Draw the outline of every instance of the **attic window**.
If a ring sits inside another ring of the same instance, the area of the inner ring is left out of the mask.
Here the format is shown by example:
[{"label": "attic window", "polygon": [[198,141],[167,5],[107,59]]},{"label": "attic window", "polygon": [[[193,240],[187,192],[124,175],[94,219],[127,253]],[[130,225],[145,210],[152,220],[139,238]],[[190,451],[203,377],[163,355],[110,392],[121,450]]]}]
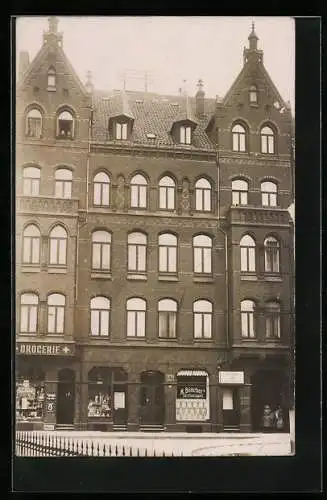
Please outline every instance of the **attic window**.
[{"label": "attic window", "polygon": [[54,68],[52,66],[50,69],[49,67],[47,78],[47,90],[50,91],[55,91],[56,89],[56,73]]},{"label": "attic window", "polygon": [[179,105],[179,103],[175,102],[171,103],[172,106],[178,107]]},{"label": "attic window", "polygon": [[151,133],[147,133],[147,135],[146,135],[148,139],[155,139],[156,138],[156,134]]},{"label": "attic window", "polygon": [[257,86],[253,85],[250,87],[250,96],[249,94],[250,99],[250,103],[253,104],[257,104],[258,100]]},{"label": "attic window", "polygon": [[58,115],[57,122],[57,136],[64,139],[71,138],[74,136],[74,118],[72,114],[68,111],[63,111]]},{"label": "attic window", "polygon": [[115,126],[116,133],[116,137],[114,137],[118,140],[126,140],[127,138],[127,123],[116,123],[116,128]]},{"label": "attic window", "polygon": [[138,99],[134,101],[138,104],[142,104],[145,102],[142,100]]},{"label": "attic window", "polygon": [[191,127],[189,126],[181,126],[180,129],[180,143],[183,144],[191,144]]}]

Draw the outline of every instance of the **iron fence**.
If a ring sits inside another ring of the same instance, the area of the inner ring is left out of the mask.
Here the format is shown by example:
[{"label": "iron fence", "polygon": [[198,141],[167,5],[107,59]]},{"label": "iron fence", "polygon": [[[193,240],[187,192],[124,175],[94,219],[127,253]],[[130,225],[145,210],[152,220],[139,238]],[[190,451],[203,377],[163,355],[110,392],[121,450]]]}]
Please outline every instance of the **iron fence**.
[{"label": "iron fence", "polygon": [[165,453],[165,450],[159,452],[154,449],[143,448],[122,444],[105,443],[91,439],[81,439],[73,437],[62,436],[55,434],[26,431],[17,431],[15,442],[16,456],[27,457],[169,457],[174,457],[174,453]]}]

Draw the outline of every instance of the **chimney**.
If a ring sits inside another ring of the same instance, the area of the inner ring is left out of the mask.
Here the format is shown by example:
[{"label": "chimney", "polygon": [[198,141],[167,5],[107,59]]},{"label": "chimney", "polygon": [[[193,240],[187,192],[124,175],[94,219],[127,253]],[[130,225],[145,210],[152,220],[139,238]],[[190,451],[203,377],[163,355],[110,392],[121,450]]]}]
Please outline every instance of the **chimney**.
[{"label": "chimney", "polygon": [[26,71],[28,67],[30,62],[29,59],[29,53],[26,51],[21,51],[19,54],[19,79],[21,79],[23,75]]},{"label": "chimney", "polygon": [[199,116],[203,116],[204,114],[204,98],[205,94],[203,90],[203,83],[202,79],[199,79],[197,84],[198,90],[195,97],[196,99],[196,115]]},{"label": "chimney", "polygon": [[85,85],[87,92],[92,93],[94,89],[94,85],[92,81],[92,73],[91,71],[87,71],[86,77],[86,81]]}]

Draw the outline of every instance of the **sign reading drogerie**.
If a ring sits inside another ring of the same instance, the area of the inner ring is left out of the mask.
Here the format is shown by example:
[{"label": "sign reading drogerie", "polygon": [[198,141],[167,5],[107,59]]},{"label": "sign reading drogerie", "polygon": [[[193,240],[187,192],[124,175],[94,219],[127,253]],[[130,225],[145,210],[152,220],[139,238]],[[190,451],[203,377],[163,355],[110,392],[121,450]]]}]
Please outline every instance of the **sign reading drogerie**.
[{"label": "sign reading drogerie", "polygon": [[67,344],[63,343],[43,343],[21,342],[16,342],[16,354],[25,355],[32,355],[55,356],[74,356],[74,345]]}]

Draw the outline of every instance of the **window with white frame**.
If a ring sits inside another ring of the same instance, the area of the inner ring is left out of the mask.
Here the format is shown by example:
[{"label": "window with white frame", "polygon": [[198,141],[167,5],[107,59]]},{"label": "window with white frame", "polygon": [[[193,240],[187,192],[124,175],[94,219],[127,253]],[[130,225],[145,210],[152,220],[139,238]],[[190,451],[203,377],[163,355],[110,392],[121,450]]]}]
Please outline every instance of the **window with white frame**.
[{"label": "window with white frame", "polygon": [[193,238],[194,265],[194,273],[203,274],[211,274],[212,270],[212,240],[209,236],[203,235],[198,235]]},{"label": "window with white frame", "polygon": [[279,242],[274,236],[270,236],[265,239],[264,243],[265,263],[265,272],[272,273],[279,273],[280,253],[280,247]]},{"label": "window with white frame", "polygon": [[23,194],[27,196],[37,196],[39,195],[40,183],[40,168],[34,167],[25,167],[23,170]]},{"label": "window with white frame", "polygon": [[173,179],[168,176],[164,176],[166,177],[161,178],[159,182],[159,208],[163,210],[171,210],[175,209],[175,183]]},{"label": "window with white frame", "polygon": [[116,134],[115,138],[118,140],[127,140],[127,123],[119,123],[117,122],[115,127],[116,133]]},{"label": "window with white frame", "polygon": [[68,111],[66,110],[61,112],[58,116],[57,121],[57,136],[60,138],[72,138],[74,135],[74,118],[72,114]]},{"label": "window with white frame", "polygon": [[48,71],[47,78],[47,82],[48,90],[54,90],[56,86],[56,72],[54,68],[52,67],[50,67]]},{"label": "window with white frame", "polygon": [[232,203],[234,206],[243,205],[247,205],[248,203],[248,182],[244,180],[238,179],[236,179],[232,181]]},{"label": "window with white frame", "polygon": [[258,102],[258,94],[257,87],[254,85],[253,84],[250,88],[250,92],[249,95],[250,99],[250,103],[255,104],[259,103]]},{"label": "window with white frame", "polygon": [[51,230],[49,238],[50,250],[50,257],[49,261],[50,265],[63,265],[63,266],[67,264],[67,232],[62,226],[58,225]]},{"label": "window with white frame", "polygon": [[197,211],[211,211],[211,185],[208,180],[204,178],[200,178],[195,185],[195,207]]},{"label": "window with white frame", "polygon": [[250,300],[242,300],[241,303],[241,334],[243,338],[255,338],[255,330],[254,317],[255,305],[254,301]]},{"label": "window with white frame", "polygon": [[255,242],[253,238],[249,235],[244,235],[240,241],[241,259],[241,272],[255,272],[256,267],[255,262]]},{"label": "window with white frame", "polygon": [[37,332],[38,310],[38,306],[39,302],[38,296],[34,293],[24,293],[21,295],[20,306],[20,333],[29,333],[29,334]]},{"label": "window with white frame", "polygon": [[26,226],[23,232],[23,256],[22,260],[23,264],[40,264],[40,252],[41,238],[40,231],[36,225],[32,224]]},{"label": "window with white frame", "polygon": [[42,134],[42,115],[41,113],[38,109],[34,108],[27,113],[26,118],[26,137],[40,138]]},{"label": "window with white frame", "polygon": [[194,330],[194,338],[212,338],[212,302],[205,300],[198,300],[193,303]]},{"label": "window with white frame", "polygon": [[177,273],[177,237],[170,233],[159,234],[158,240],[159,252],[159,273]]},{"label": "window with white frame", "polygon": [[176,338],[177,309],[177,301],[170,299],[163,299],[158,301],[159,329],[159,338]]},{"label": "window with white frame", "polygon": [[274,154],[275,152],[275,136],[273,131],[270,127],[266,126],[261,129],[261,153],[268,154]]},{"label": "window with white frame", "polygon": [[107,297],[97,296],[99,297],[92,298],[90,302],[91,316],[91,336],[100,336],[109,337],[110,313],[110,301]]},{"label": "window with white frame", "polygon": [[137,232],[133,232],[128,235],[128,272],[135,272],[146,273],[146,260],[147,240],[147,236],[143,233]]},{"label": "window with white frame", "polygon": [[110,179],[107,174],[103,172],[99,172],[94,176],[93,183],[93,204],[96,206],[109,206],[110,194]]},{"label": "window with white frame", "polygon": [[180,129],[180,143],[183,144],[187,144],[187,145],[191,144],[191,127],[189,126],[181,126]]},{"label": "window with white frame", "polygon": [[72,171],[68,169],[57,169],[55,172],[55,196],[59,198],[71,198],[72,194]]},{"label": "window with white frame", "polygon": [[102,230],[100,231],[94,231],[92,234],[92,270],[97,271],[110,271],[111,255],[111,233]]},{"label": "window with white frame", "polygon": [[146,300],[139,298],[132,298],[127,300],[127,337],[145,337],[146,309]]},{"label": "window with white frame", "polygon": [[280,339],[280,306],[278,302],[271,301],[266,303],[265,313],[266,319],[266,337],[272,339]]},{"label": "window with white frame", "polygon": [[131,208],[146,208],[147,204],[147,181],[144,176],[140,174],[136,174],[131,180]]},{"label": "window with white frame", "polygon": [[273,207],[277,206],[277,187],[276,183],[269,181],[265,181],[261,183],[261,188],[262,206],[268,206]]},{"label": "window with white frame", "polygon": [[66,298],[64,294],[53,293],[48,296],[48,300],[47,304],[48,308],[48,333],[53,334],[60,334],[64,333],[65,313]]},{"label": "window with white frame", "polygon": [[235,124],[232,129],[232,133],[233,151],[244,152],[246,151],[246,132],[245,128],[241,125],[239,124]]}]

